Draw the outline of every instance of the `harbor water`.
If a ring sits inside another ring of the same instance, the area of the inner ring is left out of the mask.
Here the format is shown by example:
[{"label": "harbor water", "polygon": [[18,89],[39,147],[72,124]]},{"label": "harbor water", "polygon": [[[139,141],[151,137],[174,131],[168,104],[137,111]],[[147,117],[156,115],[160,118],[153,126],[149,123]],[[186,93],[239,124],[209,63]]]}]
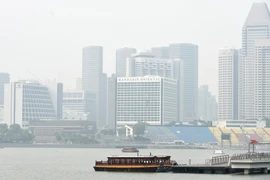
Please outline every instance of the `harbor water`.
[{"label": "harbor water", "polygon": [[[198,174],[185,174],[163,173],[134,173],[112,172],[95,172],[93,168],[95,160],[106,160],[106,157],[112,155],[123,155],[120,149],[76,148],[5,148],[0,150],[0,180],[93,180],[91,179],[100,180],[138,180],[173,180],[178,179],[189,180],[187,179],[196,180],[205,180],[214,179],[225,180],[233,178],[237,180],[248,179],[265,180],[270,179],[270,175],[220,175]],[[140,149],[140,155],[149,155],[150,153],[153,155],[171,155],[172,159],[182,164],[188,164],[190,158],[192,164],[197,163],[201,164],[205,163],[205,159],[210,158],[213,154],[213,150],[204,150],[194,149],[190,150],[186,149]],[[230,155],[245,152],[245,151],[228,150],[223,150]]]}]

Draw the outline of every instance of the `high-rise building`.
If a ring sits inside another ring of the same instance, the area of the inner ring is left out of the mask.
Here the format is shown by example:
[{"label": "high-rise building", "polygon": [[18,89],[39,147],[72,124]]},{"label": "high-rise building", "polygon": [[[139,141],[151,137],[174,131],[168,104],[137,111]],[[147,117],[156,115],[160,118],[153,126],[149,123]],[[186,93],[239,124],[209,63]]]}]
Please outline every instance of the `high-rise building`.
[{"label": "high-rise building", "polygon": [[36,81],[20,81],[18,82],[14,82],[5,85],[5,94],[4,113],[4,117],[5,123],[9,125],[14,124],[19,124],[23,128],[28,128],[30,121],[51,120],[59,120],[62,116],[62,109],[63,85],[60,83],[54,83],[55,88],[52,88],[53,84],[47,85],[41,84]]},{"label": "high-rise building", "polygon": [[107,118],[108,128],[116,130],[116,78],[117,80],[116,74],[112,74],[112,76],[108,78],[108,82],[107,101]]},{"label": "high-rise building", "polygon": [[107,120],[107,74],[103,73],[102,76],[101,80],[100,95],[99,117],[99,127],[106,127],[104,126],[108,125]]},{"label": "high-rise building", "polygon": [[103,60],[103,48],[100,46],[88,46],[83,48],[82,70],[82,89],[88,92],[94,93],[96,97],[96,114],[97,126],[100,127],[99,124],[99,118],[100,100],[100,96],[101,96],[100,92],[102,84]]},{"label": "high-rise building", "polygon": [[116,52],[116,73],[117,77],[126,77],[126,59],[130,57],[131,57],[131,55],[136,53],[136,49],[134,48],[129,48],[125,47],[125,48],[118,49]]},{"label": "high-rise building", "polygon": [[82,90],[82,78],[76,78],[76,89],[78,90]]},{"label": "high-rise building", "polygon": [[199,89],[198,104],[198,115],[201,120],[208,121],[213,121],[217,120],[218,112],[218,107],[215,96],[212,95],[209,91],[208,85],[201,85]]},{"label": "high-rise building", "polygon": [[219,50],[218,74],[218,109],[219,107],[218,114],[218,119],[222,121],[233,120],[237,120],[238,118],[238,68],[239,54],[239,50],[232,48],[224,48]]},{"label": "high-rise building", "polygon": [[181,43],[179,44],[170,44],[169,47],[169,53],[170,59],[180,59],[182,60],[184,65],[183,71],[183,79],[184,77],[183,86],[183,96],[184,100],[183,104],[184,112],[183,116],[184,121],[190,121],[194,120],[198,118],[198,64],[198,46],[193,44]]},{"label": "high-rise building", "polygon": [[156,57],[154,58],[163,59],[169,59],[169,47],[153,47],[151,50],[152,54]]},{"label": "high-rise building", "polygon": [[254,104],[255,108],[255,117],[259,119],[263,119],[265,117],[270,117],[270,39],[266,39],[262,40],[256,40],[255,43],[255,66],[254,70],[255,78],[254,76],[255,88]]},{"label": "high-rise building", "polygon": [[133,125],[139,122],[145,122],[152,125],[162,125],[167,124],[171,122],[177,122],[177,113],[178,109],[177,104],[177,80],[159,77],[157,76],[148,76],[144,77],[129,77],[117,78],[116,106],[116,115],[117,125]]},{"label": "high-rise building", "polygon": [[170,59],[162,59],[156,58],[150,53],[137,53],[139,54],[134,54],[132,57],[127,59],[127,66],[126,64],[127,71],[126,75],[129,77],[133,77],[137,76],[141,77],[149,75],[151,75],[169,78],[174,78],[174,60]]},{"label": "high-rise building", "polygon": [[4,85],[10,83],[10,75],[7,73],[0,73],[0,107],[3,107],[4,105]]},{"label": "high-rise building", "polygon": [[156,58],[152,53],[146,52],[142,52],[144,53],[140,53],[132,55],[133,56],[129,58],[128,57],[126,66],[127,70],[127,74],[126,72],[127,77],[135,77],[154,76],[158,76],[177,80],[178,91],[176,99],[178,100],[178,115],[177,122],[179,122],[183,121],[183,88],[184,70],[183,72],[184,65],[182,60],[176,59],[164,59]]},{"label": "high-rise building", "polygon": [[[269,39],[270,35],[270,20],[269,11],[266,3],[260,2],[253,4],[246,20],[243,26],[242,31],[242,47],[239,62],[239,108],[238,119],[249,119],[256,118],[255,114],[254,101],[255,95],[257,90],[254,88],[255,82],[255,68],[254,70],[255,64],[255,44],[256,40],[265,39]],[[258,73],[262,72],[256,71]]]}]

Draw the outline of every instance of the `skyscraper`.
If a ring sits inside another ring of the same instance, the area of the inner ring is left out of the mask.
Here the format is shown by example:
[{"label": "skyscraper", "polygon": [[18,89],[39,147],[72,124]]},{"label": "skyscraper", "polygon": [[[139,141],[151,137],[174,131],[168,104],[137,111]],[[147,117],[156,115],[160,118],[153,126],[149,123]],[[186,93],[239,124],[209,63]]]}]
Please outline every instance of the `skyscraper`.
[{"label": "skyscraper", "polygon": [[219,110],[219,114],[218,116],[219,120],[224,120],[222,121],[230,120],[234,120],[238,119],[238,68],[239,52],[237,49],[231,48],[224,48],[219,50],[218,74],[218,99],[219,107],[218,105]]},{"label": "skyscraper", "polygon": [[118,49],[116,52],[116,76],[119,77],[125,77],[126,75],[126,59],[130,57],[132,54],[136,53],[136,49],[134,48],[129,48],[125,47],[125,48]]},{"label": "skyscraper", "polygon": [[10,75],[7,73],[0,73],[0,106],[2,106],[3,108],[4,104],[4,85],[10,83]]},{"label": "skyscraper", "polygon": [[83,48],[82,70],[82,87],[85,91],[93,93],[96,95],[96,113],[95,111],[96,116],[97,124],[99,127],[99,119],[100,99],[100,91],[102,82],[103,62],[103,48],[100,46],[88,46]]},{"label": "skyscraper", "polygon": [[[254,86],[254,82],[255,70],[254,71],[255,63],[255,41],[261,39],[269,39],[270,35],[270,20],[269,11],[266,3],[261,2],[259,3],[254,3],[249,13],[244,25],[242,29],[242,49],[240,57],[239,66],[239,115],[238,113],[239,119],[245,119],[256,118],[255,115],[254,101],[256,88],[255,90]],[[257,73],[261,73],[258,70]]]},{"label": "skyscraper", "polygon": [[255,67],[254,71],[255,77],[254,76],[255,88],[254,104],[255,106],[255,117],[259,119],[261,119],[265,117],[270,117],[270,103],[269,105],[270,99],[270,39],[265,39],[263,40],[256,40],[255,43]]},{"label": "skyscraper", "polygon": [[212,95],[209,91],[208,85],[201,85],[199,89],[198,104],[198,114],[200,119],[206,121],[213,121],[217,120],[218,108],[216,107],[218,107],[215,96]]},{"label": "skyscraper", "polygon": [[156,58],[150,53],[140,53],[132,55],[132,57],[127,59],[128,62],[126,66],[127,70],[126,76],[132,77],[135,76],[139,76],[141,77],[149,75],[153,75],[162,77],[173,78],[174,74],[174,61],[170,59],[164,59]]},{"label": "skyscraper", "polygon": [[183,62],[184,66],[183,71],[184,71],[183,76],[184,81],[183,83],[184,89],[183,87],[183,92],[184,104],[183,102],[184,113],[183,117],[184,121],[190,121],[194,120],[198,118],[198,64],[198,46],[193,44],[182,43],[180,44],[170,44],[169,47],[169,51],[170,59],[181,59]]},{"label": "skyscraper", "polygon": [[117,130],[116,129],[116,81],[117,79],[116,74],[112,74],[112,76],[108,78],[108,83],[107,100],[107,120],[109,129]]},{"label": "skyscraper", "polygon": [[103,72],[101,80],[100,97],[99,115],[99,126],[101,127],[105,127],[107,124],[107,75],[108,74],[104,73]]},{"label": "skyscraper", "polygon": [[151,50],[152,54],[156,57],[154,58],[165,59],[169,59],[169,47],[153,47]]}]

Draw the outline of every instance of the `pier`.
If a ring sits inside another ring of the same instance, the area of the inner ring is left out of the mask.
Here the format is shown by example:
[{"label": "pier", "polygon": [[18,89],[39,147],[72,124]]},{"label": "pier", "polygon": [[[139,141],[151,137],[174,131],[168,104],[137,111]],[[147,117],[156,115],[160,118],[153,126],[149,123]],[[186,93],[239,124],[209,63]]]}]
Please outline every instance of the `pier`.
[{"label": "pier", "polygon": [[[261,144],[256,142],[252,141],[249,146],[249,148],[248,153],[240,154],[236,154],[232,156],[226,155],[212,157],[211,159],[207,159],[204,164],[191,164],[191,158],[188,165],[184,164],[177,165],[172,167],[172,172],[177,173],[185,173],[208,174],[233,174],[237,173],[242,174],[269,174],[270,172],[270,153],[258,153],[254,152],[255,148],[255,144]],[[250,152],[250,148],[252,145],[252,152]]]}]

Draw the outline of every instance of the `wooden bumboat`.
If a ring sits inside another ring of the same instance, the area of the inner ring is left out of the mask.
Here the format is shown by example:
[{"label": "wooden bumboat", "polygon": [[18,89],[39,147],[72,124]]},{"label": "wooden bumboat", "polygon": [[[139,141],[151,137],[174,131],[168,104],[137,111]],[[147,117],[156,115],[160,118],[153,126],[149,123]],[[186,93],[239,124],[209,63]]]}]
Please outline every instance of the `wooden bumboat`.
[{"label": "wooden bumboat", "polygon": [[176,165],[176,162],[170,160],[170,156],[155,156],[149,155],[151,156],[114,156],[108,157],[107,161],[96,161],[94,167],[95,171],[111,171],[130,172],[164,172],[169,171],[172,165]]}]

